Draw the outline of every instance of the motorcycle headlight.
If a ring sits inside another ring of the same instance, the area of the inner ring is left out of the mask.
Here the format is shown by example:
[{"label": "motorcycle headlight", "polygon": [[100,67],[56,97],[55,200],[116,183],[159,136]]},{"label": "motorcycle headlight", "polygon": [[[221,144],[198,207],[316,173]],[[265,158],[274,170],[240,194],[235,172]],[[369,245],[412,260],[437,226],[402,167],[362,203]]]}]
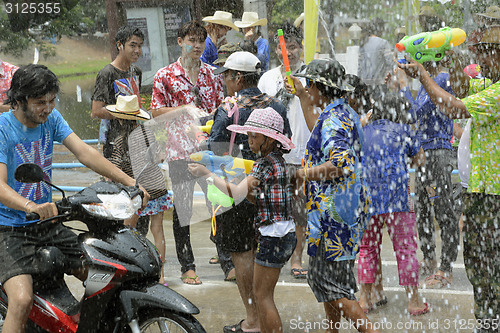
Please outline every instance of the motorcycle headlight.
[{"label": "motorcycle headlight", "polygon": [[140,196],[138,195],[131,199],[126,191],[122,191],[117,194],[97,194],[98,198],[103,202],[101,203],[82,204],[82,207],[88,212],[93,215],[111,219],[115,219],[122,220],[130,218],[134,215],[141,206],[142,200]]}]

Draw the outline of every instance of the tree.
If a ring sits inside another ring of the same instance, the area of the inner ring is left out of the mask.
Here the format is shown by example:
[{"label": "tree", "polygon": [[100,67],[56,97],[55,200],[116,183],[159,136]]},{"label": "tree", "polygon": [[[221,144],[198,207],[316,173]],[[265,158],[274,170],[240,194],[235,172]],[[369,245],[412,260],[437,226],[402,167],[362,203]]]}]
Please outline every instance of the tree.
[{"label": "tree", "polygon": [[106,17],[104,0],[60,0],[57,12],[56,14],[52,9],[50,14],[45,6],[49,3],[42,0],[32,0],[28,3],[36,4],[31,15],[29,12],[31,8],[27,7],[27,13],[23,13],[23,5],[29,2],[15,0],[4,0],[5,3],[0,14],[0,52],[11,54],[18,56],[26,49],[36,46],[44,56],[54,55],[54,48],[43,41],[50,39],[59,39],[64,35],[72,35],[79,34],[83,32],[94,32],[105,27]]}]

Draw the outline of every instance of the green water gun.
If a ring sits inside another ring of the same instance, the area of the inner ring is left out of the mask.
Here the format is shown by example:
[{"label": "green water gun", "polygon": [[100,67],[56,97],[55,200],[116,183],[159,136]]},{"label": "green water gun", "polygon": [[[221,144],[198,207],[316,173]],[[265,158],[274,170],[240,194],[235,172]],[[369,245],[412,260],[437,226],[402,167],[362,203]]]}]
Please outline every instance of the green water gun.
[{"label": "green water gun", "polygon": [[[446,51],[463,43],[466,39],[466,34],[464,30],[457,28],[444,27],[437,31],[429,32],[424,32],[411,36],[405,36],[400,42],[396,44],[396,49],[400,52],[406,52],[411,55],[412,59],[420,63],[431,61],[440,61],[444,56]],[[399,63],[406,63],[406,59],[399,59]]]}]

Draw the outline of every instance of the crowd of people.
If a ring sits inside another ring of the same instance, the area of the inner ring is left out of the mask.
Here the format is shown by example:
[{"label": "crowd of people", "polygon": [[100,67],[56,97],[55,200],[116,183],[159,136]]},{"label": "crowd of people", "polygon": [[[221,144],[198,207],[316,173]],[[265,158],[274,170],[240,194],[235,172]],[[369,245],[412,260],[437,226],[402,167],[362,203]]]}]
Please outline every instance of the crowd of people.
[{"label": "crowd of people", "polygon": [[[389,302],[383,291],[380,249],[384,224],[389,234],[397,259],[400,285],[406,289],[409,315],[418,316],[428,313],[432,306],[421,299],[418,288],[449,288],[453,283],[453,264],[458,256],[461,232],[463,236],[465,269],[474,289],[474,314],[480,321],[499,320],[500,268],[498,262],[500,191],[500,18],[478,15],[479,29],[467,43],[475,62],[481,66],[481,78],[472,78],[463,71],[470,64],[456,52],[448,52],[449,64],[438,61],[419,63],[407,56],[404,63],[392,60],[394,52],[381,37],[381,22],[373,22],[361,48],[359,74],[347,74],[339,62],[328,57],[303,63],[303,17],[279,27],[283,32],[291,74],[289,82],[277,33],[274,37],[275,51],[280,66],[270,69],[271,46],[259,29],[268,22],[253,12],[245,12],[240,21],[233,22],[232,13],[218,11],[200,21],[185,22],[177,31],[181,57],[155,73],[150,106],[141,104],[142,70],[134,64],[141,57],[144,34],[140,29],[128,26],[121,27],[115,35],[116,58],[98,73],[92,100],[92,117],[101,119],[103,155],[85,145],[70,128],[54,106],[59,87],[56,76],[43,65],[14,66],[3,62],[0,86],[6,97],[0,119],[0,280],[10,299],[3,332],[23,332],[32,303],[32,274],[37,273],[29,259],[37,247],[50,241],[63,249],[72,262],[67,271],[86,279],[76,236],[59,224],[41,227],[25,220],[25,213],[37,212],[42,220],[57,214],[50,190],[42,184],[33,184],[28,192],[13,177],[19,163],[38,162],[48,166],[46,177],[51,178],[52,141],[60,141],[84,164],[110,180],[135,186],[133,153],[154,144],[154,136],[143,123],[153,118],[164,123],[168,134],[162,158],[168,165],[172,197],[168,192],[159,166],[150,164],[137,180],[145,194],[142,209],[132,218],[123,222],[133,228],[149,222],[156,246],[164,259],[163,213],[173,207],[173,234],[183,282],[191,286],[203,283],[196,270],[190,235],[194,188],[197,183],[205,193],[211,184],[233,200],[232,206],[215,216],[211,237],[217,248],[217,259],[228,281],[235,281],[246,313],[243,320],[224,327],[224,332],[283,332],[283,326],[274,299],[274,290],[283,266],[290,260],[292,277],[306,279],[317,301],[324,304],[326,318],[333,324],[345,318],[356,323],[359,332],[377,332],[366,315]],[[248,176],[229,181],[190,159],[191,154],[204,150],[254,161]],[[453,135],[458,133],[454,119],[469,119],[461,134],[458,163],[461,178],[463,206],[458,212],[452,201]],[[434,29],[440,23],[431,9],[422,7],[421,26]],[[225,36],[230,29],[242,30],[245,40],[237,45],[227,43]],[[196,125],[209,119],[214,120],[206,140],[200,139]],[[439,267],[436,257],[434,218],[439,226],[442,246]],[[409,167],[415,166],[415,208],[410,194]],[[159,283],[166,285],[170,277],[163,268]],[[417,92],[410,88],[412,78],[421,82]],[[417,257],[417,238],[424,258],[419,264]],[[309,258],[307,269],[302,254],[305,247]],[[354,270],[358,253],[357,280]]]}]

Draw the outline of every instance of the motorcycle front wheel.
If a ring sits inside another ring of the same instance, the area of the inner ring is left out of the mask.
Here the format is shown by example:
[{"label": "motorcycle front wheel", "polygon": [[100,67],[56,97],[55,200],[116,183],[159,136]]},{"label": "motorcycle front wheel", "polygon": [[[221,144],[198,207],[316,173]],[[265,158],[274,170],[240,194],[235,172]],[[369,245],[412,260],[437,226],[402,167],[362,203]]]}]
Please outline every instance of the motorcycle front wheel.
[{"label": "motorcycle front wheel", "polygon": [[181,314],[162,309],[155,309],[142,311],[139,317],[139,325],[141,333],[205,333],[205,330],[194,316],[187,314]]}]

